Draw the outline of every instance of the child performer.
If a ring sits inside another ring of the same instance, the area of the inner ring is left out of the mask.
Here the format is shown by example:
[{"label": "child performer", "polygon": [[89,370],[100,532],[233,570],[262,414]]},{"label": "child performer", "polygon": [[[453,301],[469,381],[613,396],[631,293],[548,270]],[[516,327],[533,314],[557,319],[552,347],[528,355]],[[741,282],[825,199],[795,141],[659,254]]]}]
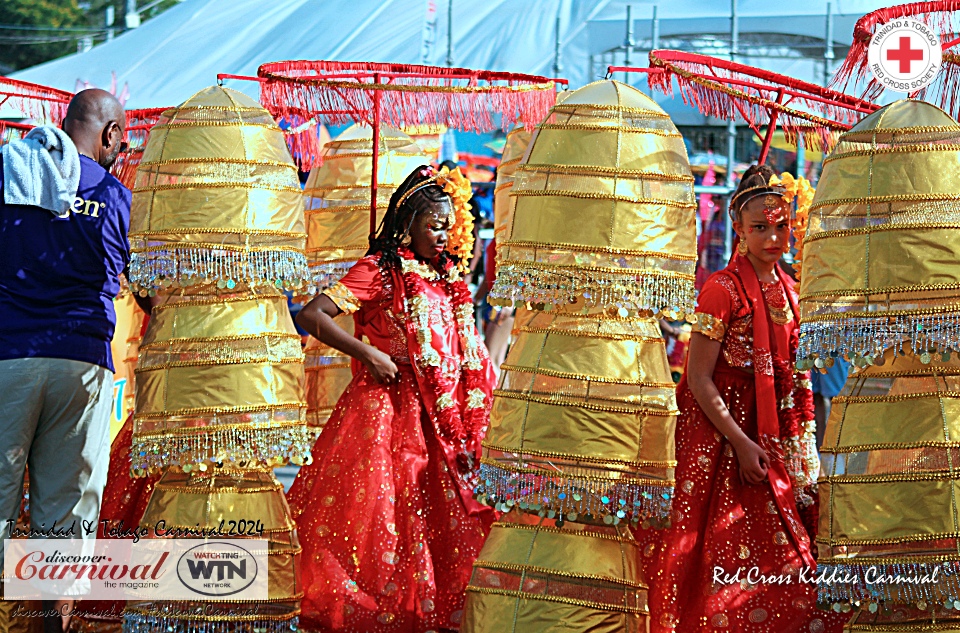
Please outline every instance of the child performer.
[{"label": "child performer", "polygon": [[[471,295],[460,277],[464,263],[455,255],[472,253],[468,181],[458,172],[421,167],[410,174],[394,195],[368,254],[338,283],[307,304],[296,321],[319,341],[354,357],[354,376],[313,449],[314,462],[300,471],[288,495],[303,550],[302,560],[304,595],[301,628],[326,631],[423,632],[459,629],[465,587],[495,514],[472,498],[472,485],[494,385],[494,371],[476,329]],[[341,312],[355,314],[356,339],[345,333],[332,319]]]},{"label": "child performer", "polygon": [[701,292],[685,373],[677,388],[679,415],[676,433],[676,489],[671,527],[663,534],[659,553],[654,545],[645,549],[644,565],[650,586],[651,632],[658,633],[722,631],[732,633],[817,633],[840,630],[846,615],[817,611],[813,545],[815,522],[815,482],[819,465],[814,443],[804,428],[813,417],[808,375],[794,372],[799,326],[793,282],[779,269],[778,261],[789,248],[790,212],[781,187],[768,185],[774,172],[764,165],[748,168],[731,202],[731,217],[740,242],[728,266],[708,277]]}]

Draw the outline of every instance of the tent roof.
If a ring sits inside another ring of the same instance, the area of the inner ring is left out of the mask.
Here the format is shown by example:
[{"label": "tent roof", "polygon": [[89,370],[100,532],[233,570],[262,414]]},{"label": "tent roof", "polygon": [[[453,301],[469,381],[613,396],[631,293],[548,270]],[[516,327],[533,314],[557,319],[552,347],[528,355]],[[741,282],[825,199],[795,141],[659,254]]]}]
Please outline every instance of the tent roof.
[{"label": "tent roof", "polygon": [[[62,58],[17,73],[14,77],[71,91],[85,83],[108,88],[114,72],[120,87],[129,86],[128,108],[176,105],[215,81],[217,73],[253,75],[261,63],[290,59],[334,59],[420,63],[424,15],[429,2],[425,0],[283,0],[267,3],[257,0],[186,0],[152,20],[88,51]],[[453,0],[454,65],[466,67],[552,75],[556,19],[560,18],[562,74],[577,88],[605,73],[600,63],[591,70],[588,56],[616,47],[624,38],[625,0],[492,0],[482,3]],[[787,35],[809,32],[810,37],[823,37],[826,0],[784,6],[764,0],[739,0],[740,33],[775,30]],[[723,33],[729,29],[729,4],[712,0],[673,0],[659,2],[661,40],[681,34]],[[834,5],[836,42],[849,42],[853,21],[863,13],[888,3],[883,0],[837,0]],[[432,0],[437,12],[434,44],[428,55],[429,64],[446,65],[447,1]],[[822,73],[811,60],[773,60],[779,72],[818,82]],[[636,37],[639,41],[650,31],[652,3],[632,0]],[[258,88],[252,81],[227,84],[255,96]],[[645,66],[645,54],[637,51],[634,62]],[[793,17],[770,21],[771,13]]]}]

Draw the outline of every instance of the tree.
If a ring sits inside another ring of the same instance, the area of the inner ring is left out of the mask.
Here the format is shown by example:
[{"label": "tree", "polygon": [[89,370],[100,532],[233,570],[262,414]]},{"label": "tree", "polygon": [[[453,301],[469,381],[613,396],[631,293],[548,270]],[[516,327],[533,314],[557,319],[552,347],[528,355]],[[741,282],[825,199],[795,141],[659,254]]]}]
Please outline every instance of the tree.
[{"label": "tree", "polygon": [[9,72],[44,62],[77,51],[77,41],[88,29],[87,18],[75,0],[1,0],[0,5],[0,64],[2,72]]}]

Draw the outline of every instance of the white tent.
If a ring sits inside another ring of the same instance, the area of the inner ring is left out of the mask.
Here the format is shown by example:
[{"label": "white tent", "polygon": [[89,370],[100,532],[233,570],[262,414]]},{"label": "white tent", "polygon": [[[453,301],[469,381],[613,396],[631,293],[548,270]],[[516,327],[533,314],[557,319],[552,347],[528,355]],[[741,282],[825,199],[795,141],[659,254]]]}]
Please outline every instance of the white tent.
[{"label": "white tent", "polygon": [[[607,0],[275,0],[186,0],[158,17],[84,53],[69,56],[16,73],[17,78],[72,91],[84,83],[109,88],[114,73],[120,87],[129,86],[128,108],[174,105],[215,81],[218,73],[253,75],[261,63],[290,59],[328,59],[412,63],[447,64],[447,11],[452,1],[453,22],[452,55],[455,66],[553,75],[556,24],[559,17],[561,73],[576,87],[605,74],[604,56],[615,59],[617,53],[604,53],[624,43],[626,4],[632,5],[635,37],[640,46],[632,58],[635,65],[646,65],[644,46],[651,32],[652,2]],[[743,59],[810,81],[821,82],[822,64],[810,50],[792,49],[790,37],[801,35],[811,42],[824,35],[826,0],[786,5],[762,0],[738,0],[741,41],[753,32],[770,33],[781,57],[767,60]],[[673,0],[658,3],[661,44],[698,33],[716,44],[729,29],[730,4],[722,0]],[[838,45],[849,44],[853,22],[862,14],[889,2],[860,0],[834,0],[834,40]],[[235,81],[227,84],[256,96],[256,83]],[[425,37],[431,6],[435,22],[432,37]]]}]

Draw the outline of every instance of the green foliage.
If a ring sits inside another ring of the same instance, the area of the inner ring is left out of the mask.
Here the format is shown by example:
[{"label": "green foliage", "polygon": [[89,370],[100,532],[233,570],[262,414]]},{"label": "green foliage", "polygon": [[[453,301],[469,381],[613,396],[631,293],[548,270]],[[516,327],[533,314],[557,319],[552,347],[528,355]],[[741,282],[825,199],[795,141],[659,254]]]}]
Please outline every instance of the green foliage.
[{"label": "green foliage", "polygon": [[85,33],[75,27],[88,27],[87,17],[74,0],[1,0],[0,5],[0,71],[9,72],[44,62],[77,51],[77,39]]}]

